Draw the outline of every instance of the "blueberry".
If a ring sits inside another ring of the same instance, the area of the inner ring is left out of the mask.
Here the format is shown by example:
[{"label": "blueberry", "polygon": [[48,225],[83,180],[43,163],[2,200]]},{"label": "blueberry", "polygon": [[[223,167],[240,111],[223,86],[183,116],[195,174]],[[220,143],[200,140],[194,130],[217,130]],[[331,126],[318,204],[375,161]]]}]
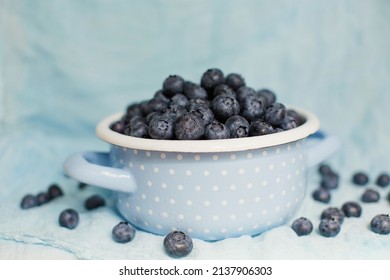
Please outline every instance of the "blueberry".
[{"label": "blueberry", "polygon": [[210,94],[211,94],[216,86],[220,84],[224,83],[225,80],[223,72],[220,69],[214,68],[210,69],[209,69],[202,75],[200,85]]},{"label": "blueberry", "polygon": [[86,187],[89,185],[83,182],[79,182],[78,184],[78,188],[81,190],[86,188]]},{"label": "blueberry", "polygon": [[147,115],[152,112],[161,112],[165,110],[168,106],[170,104],[168,103],[162,99],[158,98],[153,98],[149,100],[146,105],[144,115]]},{"label": "blueberry", "polygon": [[371,228],[372,231],[378,234],[384,234],[382,235],[389,234],[390,232],[390,218],[388,214],[380,214],[378,215],[377,215],[372,219],[370,224]]},{"label": "blueberry", "polygon": [[236,94],[234,90],[232,88],[225,84],[220,84],[214,88],[213,92],[210,97],[212,99],[213,99],[217,96],[222,95],[230,96],[231,97],[236,98]]},{"label": "blueberry", "polygon": [[172,119],[175,120],[182,115],[188,111],[183,106],[175,104],[171,104],[163,111],[163,115]]},{"label": "blueberry", "polygon": [[184,80],[183,78],[177,75],[171,75],[165,79],[163,83],[162,89],[163,93],[166,97],[171,98],[175,95],[183,92]]},{"label": "blueberry", "polygon": [[141,116],[143,115],[140,103],[133,103],[135,104],[130,104],[126,109],[126,113],[125,115],[130,119],[134,117],[135,116]]},{"label": "blueberry", "polygon": [[195,114],[193,113],[185,113],[176,120],[174,126],[174,134],[178,140],[197,140],[202,138],[204,134],[205,130],[204,123],[203,125],[203,120]]},{"label": "blueberry", "polygon": [[[150,113],[147,115],[146,114],[145,121],[147,125],[149,125],[151,120],[155,117],[160,116],[163,114],[160,112],[152,112]],[[171,106],[167,106],[169,107],[163,111],[164,113],[167,109],[168,111],[168,108]]]},{"label": "blueberry", "polygon": [[362,186],[367,184],[369,180],[368,175],[363,172],[356,172],[352,177],[352,183],[354,183],[356,185]]},{"label": "blueberry", "polygon": [[189,111],[199,106],[203,106],[210,107],[211,105],[210,101],[207,99],[202,99],[199,98],[195,99],[190,99],[186,107],[187,110]]},{"label": "blueberry", "polygon": [[281,103],[274,103],[270,105],[269,105],[266,110],[265,113],[265,121],[271,125],[275,126],[279,126],[283,121],[286,115],[286,107]]},{"label": "blueberry", "polygon": [[328,189],[320,187],[314,191],[313,190],[312,196],[314,200],[324,203],[329,203],[331,198],[331,195]]},{"label": "blueberry", "polygon": [[298,126],[299,126],[305,122],[305,119],[296,112],[295,110],[291,109],[287,109],[287,116],[293,117],[294,118],[297,125]]},{"label": "blueberry", "polygon": [[276,102],[276,96],[274,92],[268,89],[260,89],[262,90],[258,90],[256,93],[257,96],[262,97],[267,101],[267,107],[272,104]]},{"label": "blueberry", "polygon": [[230,138],[238,138],[247,137],[249,134],[249,123],[244,117],[237,115],[231,117],[226,120],[225,124],[228,129],[230,134]]},{"label": "blueberry", "polygon": [[214,121],[205,127],[205,139],[211,140],[214,139],[226,139],[230,138],[230,133],[228,129],[224,124],[214,120]]},{"label": "blueberry", "polygon": [[211,107],[212,110],[216,119],[222,122],[224,122],[230,117],[236,115],[238,115],[240,111],[240,106],[237,100],[233,97],[228,96],[224,95],[220,95],[218,96],[212,100]]},{"label": "blueberry", "polygon": [[330,173],[322,176],[320,184],[322,188],[325,188],[330,190],[338,188],[339,184],[339,176],[337,173],[333,172]]},{"label": "blueberry", "polygon": [[296,122],[295,118],[294,118],[290,116],[286,115],[282,122],[279,126],[279,127],[285,131],[285,130],[289,130],[297,127],[298,126]]},{"label": "blueberry", "polygon": [[131,118],[128,125],[130,128],[142,123],[142,124],[146,124],[146,121],[144,117],[140,116],[133,116],[135,117]]},{"label": "blueberry", "polygon": [[50,198],[47,192],[41,192],[36,195],[36,196],[38,204],[38,205],[42,205],[50,201]]},{"label": "blueberry", "polygon": [[195,83],[188,81],[187,80],[184,84],[183,89],[183,94],[189,99],[205,99],[208,97],[207,94],[206,90],[199,85]]},{"label": "blueberry", "polygon": [[211,109],[205,106],[197,106],[199,107],[195,108],[188,112],[195,114],[200,118],[201,118],[203,122],[203,125],[206,126],[210,124],[210,123],[214,121],[214,115]]},{"label": "blueberry", "polygon": [[331,218],[329,219],[323,219],[320,221],[319,228],[319,232],[322,236],[327,237],[334,237],[339,233],[341,229],[341,225],[339,221],[337,219]]},{"label": "blueberry", "polygon": [[181,106],[186,107],[189,101],[187,97],[183,94],[179,94],[181,93],[177,94],[171,98],[171,103],[169,104],[176,104]]},{"label": "blueberry", "polygon": [[341,209],[346,217],[360,217],[362,213],[362,209],[360,205],[358,203],[351,201],[352,202],[347,202],[342,205]]},{"label": "blueberry", "polygon": [[48,194],[49,199],[51,200],[55,198],[59,197],[63,195],[63,192],[59,185],[54,183],[50,185],[47,192]]},{"label": "blueberry", "polygon": [[110,129],[116,132],[120,133],[124,133],[124,132],[126,126],[124,122],[122,121],[117,121],[112,124],[111,123]]},{"label": "blueberry", "polygon": [[148,125],[147,125],[144,123],[139,123],[135,125],[130,127],[130,126],[125,129],[124,134],[127,135],[134,137],[143,138],[149,138],[149,130]]},{"label": "blueberry", "polygon": [[[236,98],[240,104],[245,98],[247,98],[249,96],[256,97],[256,92],[253,88],[245,86],[244,86],[237,89],[236,94]],[[264,106],[265,109],[266,106]],[[267,104],[263,104],[265,105]]]},{"label": "blueberry", "polygon": [[390,185],[390,178],[389,174],[385,173],[380,174],[377,178],[376,183],[376,184],[381,187],[386,187]]},{"label": "blueberry", "polygon": [[259,120],[263,117],[264,111],[264,103],[261,99],[257,98],[254,96],[249,95],[245,97],[244,97],[240,103],[240,115],[241,115],[247,119],[248,121],[252,121]]},{"label": "blueberry", "polygon": [[173,130],[173,118],[170,117],[165,115],[160,115],[162,116],[157,116],[150,121],[149,126],[149,134],[151,138],[156,139],[172,139],[174,135]]},{"label": "blueberry", "polygon": [[252,122],[251,121],[249,128],[249,136],[258,136],[270,134],[274,133],[274,129],[268,124],[263,121],[259,120],[256,121]]},{"label": "blueberry", "polygon": [[163,91],[162,90],[158,90],[154,95],[153,97],[155,98],[159,98],[163,100],[164,102],[168,103],[172,100],[171,99],[164,95]]},{"label": "blueberry", "polygon": [[95,209],[99,207],[102,207],[106,205],[105,199],[99,195],[97,194],[91,196],[86,199],[84,205],[87,210],[91,210]]},{"label": "blueberry", "polygon": [[325,176],[330,174],[334,172],[333,171],[331,167],[327,164],[323,163],[322,165],[321,163],[318,169],[318,173],[319,172],[321,176]]},{"label": "blueberry", "polygon": [[371,189],[366,189],[362,195],[361,199],[363,202],[370,203],[378,202],[380,198],[380,193],[375,190]]},{"label": "blueberry", "polygon": [[292,228],[296,233],[299,236],[309,235],[312,231],[313,230],[313,226],[310,220],[304,217],[303,217],[296,219],[292,224]]},{"label": "blueberry", "polygon": [[321,214],[321,220],[326,219],[332,219],[336,220],[341,224],[343,223],[345,215],[344,214],[341,210],[335,207],[328,207],[330,208],[326,208]]},{"label": "blueberry", "polygon": [[73,229],[78,225],[79,219],[79,215],[77,211],[73,209],[66,209],[61,212],[59,218],[59,223],[61,227],[65,227],[69,229]]},{"label": "blueberry", "polygon": [[38,206],[39,205],[37,197],[31,194],[28,194],[23,197],[20,205],[22,209],[27,209]]},{"label": "blueberry", "polygon": [[127,222],[123,222],[123,221],[118,224],[112,229],[112,237],[115,242],[120,243],[127,243],[133,240],[134,237],[136,232],[133,226],[132,226]]},{"label": "blueberry", "polygon": [[193,244],[192,240],[190,236],[180,231],[174,231],[166,235],[164,239],[163,244],[165,251],[169,256],[175,258],[179,258],[187,256],[192,250],[193,248]]},{"label": "blueberry", "polygon": [[226,76],[225,83],[234,90],[236,90],[243,86],[245,86],[245,82],[244,78],[240,75],[235,73],[231,73]]}]

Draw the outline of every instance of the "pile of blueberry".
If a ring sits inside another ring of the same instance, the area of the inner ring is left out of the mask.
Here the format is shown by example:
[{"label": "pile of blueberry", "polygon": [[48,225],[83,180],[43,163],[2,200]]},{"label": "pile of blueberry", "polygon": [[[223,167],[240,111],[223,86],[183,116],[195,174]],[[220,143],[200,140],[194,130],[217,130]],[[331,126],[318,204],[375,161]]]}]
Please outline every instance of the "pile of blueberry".
[{"label": "pile of blueberry", "polygon": [[[320,222],[318,228],[319,233],[325,237],[334,237],[339,233],[345,217],[360,217],[362,213],[362,208],[358,202],[352,201],[347,201],[340,208],[334,207],[328,207],[320,214]],[[313,199],[326,204],[330,202],[331,198],[330,192],[339,187],[339,176],[328,164],[321,164],[318,171],[321,177],[320,186],[312,194]],[[373,232],[380,234],[390,234],[390,218],[388,214],[378,214],[370,221],[370,227]],[[291,228],[300,236],[309,235],[313,230],[313,225],[311,221],[305,217],[301,217],[292,222]],[[372,188],[367,188],[363,193],[361,197],[361,202],[366,203],[372,203],[380,201],[380,193],[376,190]],[[369,176],[365,173],[360,171],[353,174],[351,180],[352,183],[357,186],[366,186],[369,182]],[[382,173],[377,176],[375,183],[379,187],[384,188],[390,185],[390,176],[386,173]],[[390,191],[387,198],[390,203]]]},{"label": "pile of blueberry", "polygon": [[31,194],[27,194],[23,197],[19,206],[23,209],[28,209],[34,207],[40,206],[49,202],[56,198],[61,196],[63,195],[63,191],[62,190],[58,184],[53,183],[48,187],[47,191],[44,191],[40,192],[36,195]]},{"label": "pile of blueberry", "polygon": [[139,138],[190,140],[239,138],[243,137],[264,135],[292,129],[302,124],[304,120],[297,112],[276,101],[275,93],[267,89],[256,90],[247,86],[242,76],[233,72],[225,76],[220,69],[212,68],[203,73],[199,84],[184,80],[180,75],[171,75],[163,81],[162,88],[155,93],[152,99],[130,104],[122,118],[111,125],[111,129],[119,133]]}]

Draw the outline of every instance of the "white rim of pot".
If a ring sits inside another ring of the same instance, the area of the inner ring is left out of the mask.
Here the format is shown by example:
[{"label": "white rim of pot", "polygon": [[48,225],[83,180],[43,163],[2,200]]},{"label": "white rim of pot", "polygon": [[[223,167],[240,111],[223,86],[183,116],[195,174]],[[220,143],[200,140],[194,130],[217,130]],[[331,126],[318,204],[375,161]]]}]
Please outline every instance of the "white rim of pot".
[{"label": "white rim of pot", "polygon": [[249,150],[274,146],[291,142],[302,139],[316,132],[320,128],[320,123],[317,117],[311,112],[293,107],[287,107],[294,110],[306,120],[303,124],[296,128],[285,131],[267,135],[246,137],[244,138],[224,139],[212,140],[169,140],[149,139],[133,137],[121,134],[110,129],[111,124],[119,120],[123,116],[124,112],[118,112],[103,119],[96,127],[96,133],[99,138],[110,144],[126,148],[150,151],[179,152],[197,153],[220,152],[228,152]]}]

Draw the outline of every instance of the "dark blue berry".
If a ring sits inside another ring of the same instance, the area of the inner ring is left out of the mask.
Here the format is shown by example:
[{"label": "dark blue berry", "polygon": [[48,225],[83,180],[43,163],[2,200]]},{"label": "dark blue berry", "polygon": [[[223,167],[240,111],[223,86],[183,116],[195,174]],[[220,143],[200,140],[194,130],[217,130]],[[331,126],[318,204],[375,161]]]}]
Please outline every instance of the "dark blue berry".
[{"label": "dark blue berry", "polygon": [[240,106],[237,100],[233,97],[228,96],[224,95],[220,95],[218,96],[212,100],[211,107],[212,110],[216,119],[222,122],[224,122],[230,117],[236,115],[238,115],[240,111]]},{"label": "dark blue berry", "polygon": [[189,111],[199,106],[203,106],[210,107],[211,105],[210,101],[207,99],[202,99],[199,98],[195,99],[190,99],[186,107],[187,110]]},{"label": "dark blue berry", "polygon": [[189,99],[206,99],[208,96],[206,90],[199,85],[195,83],[188,81],[187,80],[184,84],[183,89],[183,94]]},{"label": "dark blue berry", "polygon": [[112,124],[111,123],[110,129],[116,132],[120,133],[124,133],[125,127],[126,127],[125,123],[121,120],[119,121],[117,121]]},{"label": "dark blue berry", "polygon": [[318,173],[319,172],[321,176],[325,176],[330,174],[334,172],[333,171],[331,167],[327,164],[323,163],[322,165],[321,163],[318,169]]},{"label": "dark blue berry", "polygon": [[91,196],[86,199],[84,205],[87,210],[90,210],[95,209],[99,207],[102,207],[106,205],[105,199],[101,196],[97,194]]},{"label": "dark blue berry", "polygon": [[39,204],[36,196],[35,196],[31,194],[28,194],[23,197],[20,205],[22,209],[27,209],[38,206]]},{"label": "dark blue berry", "polygon": [[[247,98],[249,96],[256,97],[256,92],[253,88],[245,86],[243,86],[236,90],[236,98],[240,104],[245,98]],[[263,107],[266,108],[266,106]],[[265,103],[264,105],[266,105]]]},{"label": "dark blue berry", "polygon": [[247,137],[249,134],[249,123],[244,117],[237,115],[231,117],[226,120],[225,124],[228,129],[230,134],[230,138],[238,138]]},{"label": "dark blue berry", "polygon": [[134,237],[136,232],[133,226],[132,226],[127,222],[121,222],[115,226],[114,227],[112,230],[112,237],[115,242],[120,243],[127,243],[133,240]]},{"label": "dark blue berry", "polygon": [[370,224],[371,228],[372,231],[378,234],[384,234],[382,235],[389,234],[390,232],[390,218],[388,214],[380,214],[378,215],[377,215],[372,219]]},{"label": "dark blue berry", "polygon": [[254,96],[249,95],[245,97],[244,97],[240,103],[240,115],[241,115],[246,118],[249,122],[257,120],[260,120],[263,116],[264,112],[264,108],[265,108],[262,100]]},{"label": "dark blue berry", "polygon": [[79,182],[78,184],[78,188],[81,190],[87,188],[88,184],[87,184],[83,182]]},{"label": "dark blue berry", "polygon": [[181,93],[177,94],[171,98],[171,103],[169,104],[176,104],[184,107],[184,109],[187,105],[189,101],[187,97],[183,94],[179,94]]},{"label": "dark blue berry", "polygon": [[172,139],[174,135],[173,130],[173,123],[174,121],[172,117],[164,115],[159,115],[161,116],[157,116],[150,121],[149,126],[149,134],[151,138],[156,139],[166,139],[164,140]]},{"label": "dark blue berry", "polygon": [[274,92],[268,89],[260,89],[262,90],[258,90],[256,93],[257,96],[262,97],[267,101],[267,107],[272,104],[276,102],[276,96]]},{"label": "dark blue berry", "polygon": [[166,235],[164,239],[163,244],[165,251],[168,255],[169,256],[175,258],[179,258],[187,256],[192,250],[193,248],[193,244],[192,240],[190,236],[180,231],[174,231]]},{"label": "dark blue berry", "polygon": [[378,202],[380,198],[380,193],[375,190],[371,189],[366,189],[362,195],[361,199],[363,202],[370,203]]},{"label": "dark blue berry", "polygon": [[204,134],[205,130],[204,123],[203,125],[203,120],[195,114],[193,113],[185,113],[176,120],[174,126],[174,133],[177,139],[182,140],[197,140],[202,138]]},{"label": "dark blue berry", "polygon": [[297,125],[298,126],[299,126],[305,122],[305,119],[296,112],[295,110],[291,109],[287,109],[287,116],[293,117],[294,118]]},{"label": "dark blue berry", "polygon": [[211,140],[216,139],[226,139],[230,138],[230,133],[228,129],[224,124],[214,120],[213,122],[206,126],[205,131],[205,139]]},{"label": "dark blue berry", "polygon": [[172,119],[175,120],[182,115],[188,111],[183,106],[175,104],[171,104],[163,111],[163,115]]},{"label": "dark blue berry", "polygon": [[341,210],[335,207],[328,207],[330,208],[326,208],[321,214],[321,220],[326,219],[332,219],[336,220],[341,224],[343,223],[345,215],[344,214]]},{"label": "dark blue berry", "polygon": [[183,92],[184,83],[184,79],[181,77],[177,75],[171,75],[165,79],[163,83],[162,89],[163,93],[166,97],[171,98],[175,95]]},{"label": "dark blue berry", "polygon": [[225,83],[234,90],[236,90],[243,86],[245,86],[245,82],[244,78],[240,75],[235,73],[231,73],[226,76]]},{"label": "dark blue berry", "polygon": [[339,221],[336,219],[331,218],[329,219],[324,219],[320,221],[319,228],[319,232],[322,236],[327,237],[334,237],[339,233],[341,229],[341,225]]},{"label": "dark blue berry", "polygon": [[339,184],[339,176],[337,173],[333,172],[327,174],[322,176],[320,184],[322,188],[328,189],[330,190],[338,188]]},{"label": "dark blue berry", "polygon": [[139,116],[135,116],[131,119],[130,120],[130,121],[128,125],[128,126],[133,127],[141,123],[144,124],[146,123],[146,121],[144,117]]},{"label": "dark blue berry", "polygon": [[362,172],[358,172],[354,174],[353,173],[352,179],[352,183],[354,183],[356,185],[362,186],[367,184],[369,180],[368,175],[366,173]]},{"label": "dark blue berry", "polygon": [[203,122],[203,125],[206,126],[210,124],[210,123],[214,121],[214,115],[211,109],[205,106],[198,106],[198,107],[191,110],[189,112],[194,114],[201,118]]},{"label": "dark blue berry", "polygon": [[312,231],[313,230],[313,226],[310,220],[304,217],[303,217],[296,219],[292,224],[292,228],[296,233],[299,236],[309,235]]},{"label": "dark blue berry", "polygon": [[162,99],[158,98],[153,98],[149,100],[146,105],[144,115],[147,115],[152,112],[162,112],[168,107],[169,103],[168,103]]},{"label": "dark blue berry", "polygon": [[164,102],[168,103],[172,100],[171,99],[164,95],[163,91],[162,90],[158,90],[154,95],[153,98],[159,98],[163,100]]},{"label": "dark blue berry", "polygon": [[279,127],[285,131],[285,130],[289,130],[297,127],[298,126],[294,118],[290,116],[286,115],[282,122],[279,126]]},{"label": "dark blue berry", "polygon": [[235,98],[236,98],[236,94],[234,90],[232,88],[225,84],[220,84],[214,88],[213,92],[210,97],[212,99],[216,97],[216,96],[223,95],[229,96]]},{"label": "dark blue berry", "polygon": [[266,108],[265,115],[264,114],[265,121],[271,125],[275,126],[279,126],[283,121],[286,115],[286,107],[281,103],[274,103],[270,105]]},{"label": "dark blue berry", "polygon": [[130,104],[126,109],[126,117],[128,117],[130,119],[134,117],[135,116],[142,116],[143,114],[140,104],[141,103],[132,103],[134,104]]},{"label": "dark blue berry", "polygon": [[78,225],[79,221],[79,215],[77,211],[73,209],[66,209],[61,212],[59,218],[59,223],[61,227],[65,227],[69,229],[73,229]]},{"label": "dark blue berry", "polygon": [[38,203],[38,205],[42,205],[50,201],[50,200],[49,196],[47,192],[41,192],[36,195],[36,196]]},{"label": "dark blue berry", "polygon": [[134,137],[143,138],[149,138],[149,130],[148,126],[144,123],[139,123],[135,125],[128,129],[126,127],[124,134],[127,135]]},{"label": "dark blue berry", "polygon": [[259,120],[256,121],[252,122],[251,121],[249,128],[249,136],[258,136],[270,134],[274,133],[274,129],[268,124],[263,121]]},{"label": "dark blue berry", "polygon": [[58,197],[63,196],[63,192],[59,185],[57,184],[51,184],[48,189],[47,193],[50,200],[51,200]]},{"label": "dark blue berry", "polygon": [[219,69],[215,68],[211,68],[213,69],[209,69],[202,75],[200,85],[211,95],[213,91],[216,86],[220,84],[223,84],[225,80],[223,72]]},{"label": "dark blue berry", "polygon": [[313,190],[312,196],[314,200],[324,203],[329,203],[331,198],[331,195],[329,190],[325,188],[320,187],[314,191]]},{"label": "dark blue berry", "polygon": [[380,174],[377,178],[376,183],[376,184],[381,187],[386,187],[390,185],[390,178],[389,174],[385,173]]},{"label": "dark blue berry", "polygon": [[[145,121],[148,126],[150,122],[154,117],[160,116],[163,114],[160,112],[153,112],[149,113],[145,118]],[[169,106],[168,107],[169,109]]]},{"label": "dark blue berry", "polygon": [[358,203],[351,201],[352,202],[347,202],[342,205],[341,209],[346,217],[360,217],[362,213],[362,209],[360,205]]}]

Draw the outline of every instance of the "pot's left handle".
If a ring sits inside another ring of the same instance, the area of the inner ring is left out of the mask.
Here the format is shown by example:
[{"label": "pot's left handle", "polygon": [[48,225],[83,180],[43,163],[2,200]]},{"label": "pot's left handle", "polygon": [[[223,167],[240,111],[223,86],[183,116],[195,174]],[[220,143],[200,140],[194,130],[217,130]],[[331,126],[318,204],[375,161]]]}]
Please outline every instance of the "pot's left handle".
[{"label": "pot's left handle", "polygon": [[111,166],[109,158],[109,153],[89,151],[87,152],[75,153],[67,158],[64,163],[64,170],[66,174],[81,182],[101,187],[115,191],[128,192],[132,193],[136,191],[136,182],[133,174],[127,169],[116,168]]}]

